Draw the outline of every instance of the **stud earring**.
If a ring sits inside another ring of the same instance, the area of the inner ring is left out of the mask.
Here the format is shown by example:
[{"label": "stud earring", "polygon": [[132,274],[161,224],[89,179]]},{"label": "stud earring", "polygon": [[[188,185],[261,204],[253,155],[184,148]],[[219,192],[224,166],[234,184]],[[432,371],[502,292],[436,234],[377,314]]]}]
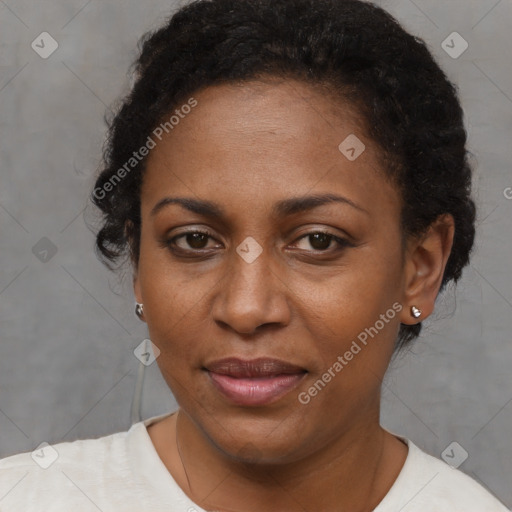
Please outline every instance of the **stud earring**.
[{"label": "stud earring", "polygon": [[414,318],[418,318],[420,317],[422,313],[420,309],[415,306],[412,306],[411,309],[411,314]]},{"label": "stud earring", "polygon": [[135,311],[136,314],[139,319],[142,320],[142,317],[144,312],[143,308],[143,304],[141,303],[136,302]]}]

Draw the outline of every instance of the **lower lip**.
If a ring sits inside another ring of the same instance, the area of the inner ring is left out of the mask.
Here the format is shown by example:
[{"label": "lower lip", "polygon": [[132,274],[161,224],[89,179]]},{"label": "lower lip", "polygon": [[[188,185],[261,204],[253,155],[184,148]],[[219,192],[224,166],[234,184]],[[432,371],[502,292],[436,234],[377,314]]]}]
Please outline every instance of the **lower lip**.
[{"label": "lower lip", "polygon": [[208,372],[213,383],[218,390],[233,403],[237,405],[255,406],[266,405],[275,402],[296,387],[305,375],[305,373],[295,374],[282,374],[274,377],[262,378],[237,378],[222,374],[212,372]]}]

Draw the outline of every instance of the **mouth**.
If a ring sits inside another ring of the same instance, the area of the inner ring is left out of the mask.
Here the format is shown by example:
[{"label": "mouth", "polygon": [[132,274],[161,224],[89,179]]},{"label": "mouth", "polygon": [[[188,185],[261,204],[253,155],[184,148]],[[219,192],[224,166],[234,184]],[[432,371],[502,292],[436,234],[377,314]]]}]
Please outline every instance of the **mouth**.
[{"label": "mouth", "polygon": [[205,368],[215,388],[233,404],[247,406],[259,406],[271,404],[277,401],[296,387],[307,373],[305,369],[284,361],[268,358],[262,358],[250,360],[244,360],[236,358],[227,358],[207,364]]}]

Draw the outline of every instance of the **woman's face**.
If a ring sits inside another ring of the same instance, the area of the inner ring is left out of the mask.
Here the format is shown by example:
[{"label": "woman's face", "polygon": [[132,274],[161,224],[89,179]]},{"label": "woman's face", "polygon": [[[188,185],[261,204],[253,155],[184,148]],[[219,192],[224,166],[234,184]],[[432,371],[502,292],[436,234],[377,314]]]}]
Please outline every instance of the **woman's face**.
[{"label": "woman's face", "polygon": [[[405,279],[400,227],[400,198],[397,189],[379,172],[381,161],[373,143],[368,140],[349,109],[299,81],[212,86],[194,95],[197,105],[150,151],[141,194],[142,225],[139,264],[134,282],[137,301],[142,302],[151,340],[161,350],[157,362],[180,407],[207,439],[225,453],[235,457],[251,446],[267,461],[292,461],[317,451],[340,435],[378,421],[379,391],[400,324]],[[319,200],[294,209],[295,201],[313,196],[339,196],[335,201]],[[291,366],[285,367],[253,359],[276,359]],[[188,203],[170,202],[170,198],[184,198]],[[208,235],[188,234],[198,231]]]}]

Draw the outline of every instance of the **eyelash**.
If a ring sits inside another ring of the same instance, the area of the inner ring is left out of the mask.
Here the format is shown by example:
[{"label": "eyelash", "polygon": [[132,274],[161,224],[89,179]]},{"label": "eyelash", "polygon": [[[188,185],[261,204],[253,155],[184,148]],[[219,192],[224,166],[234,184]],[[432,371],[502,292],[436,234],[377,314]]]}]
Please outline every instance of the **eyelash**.
[{"label": "eyelash", "polygon": [[[163,240],[163,246],[169,249],[174,253],[179,253],[184,254],[184,253],[200,255],[201,252],[204,253],[210,250],[208,249],[193,249],[189,250],[174,246],[177,239],[179,239],[191,234],[198,234],[207,236],[212,239],[214,239],[213,235],[207,230],[192,230],[180,234],[167,240]],[[354,245],[347,240],[339,237],[327,231],[315,230],[304,234],[296,240],[299,241],[312,235],[321,234],[331,238],[331,243],[333,239],[339,246],[335,249],[326,249],[324,250],[314,249],[308,253],[327,254],[340,251],[348,247],[353,247]]]}]

